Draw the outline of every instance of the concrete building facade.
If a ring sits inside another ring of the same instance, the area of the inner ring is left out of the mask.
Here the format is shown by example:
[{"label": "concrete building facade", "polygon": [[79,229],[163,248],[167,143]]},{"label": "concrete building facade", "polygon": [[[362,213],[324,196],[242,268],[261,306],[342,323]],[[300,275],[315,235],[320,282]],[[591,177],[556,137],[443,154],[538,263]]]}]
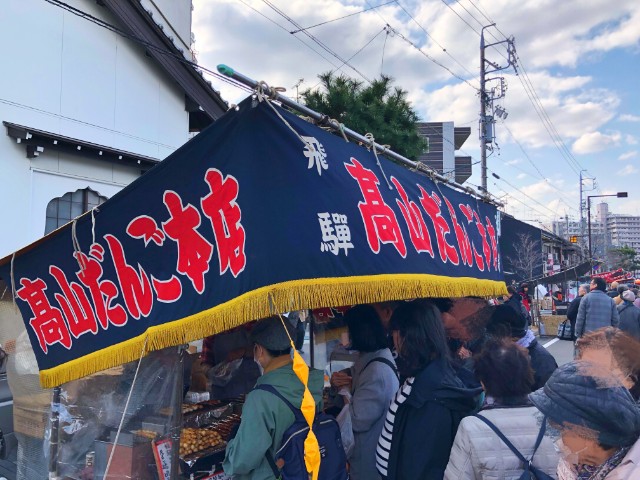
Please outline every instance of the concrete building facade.
[{"label": "concrete building facade", "polygon": [[420,156],[418,160],[434,169],[444,176],[462,185],[472,175],[472,162],[470,156],[456,156],[456,151],[460,149],[471,133],[471,127],[455,127],[453,122],[418,122],[418,133],[425,138],[428,142],[429,147],[428,152]]}]

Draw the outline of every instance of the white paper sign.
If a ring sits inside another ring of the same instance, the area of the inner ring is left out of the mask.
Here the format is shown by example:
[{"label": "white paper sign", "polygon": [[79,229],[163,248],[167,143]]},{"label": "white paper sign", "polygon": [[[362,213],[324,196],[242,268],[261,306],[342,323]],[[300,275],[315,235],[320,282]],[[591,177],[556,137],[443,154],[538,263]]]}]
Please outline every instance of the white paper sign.
[{"label": "white paper sign", "polygon": [[164,439],[153,443],[153,450],[160,480],[169,480],[171,475],[171,459],[172,443],[170,439]]}]

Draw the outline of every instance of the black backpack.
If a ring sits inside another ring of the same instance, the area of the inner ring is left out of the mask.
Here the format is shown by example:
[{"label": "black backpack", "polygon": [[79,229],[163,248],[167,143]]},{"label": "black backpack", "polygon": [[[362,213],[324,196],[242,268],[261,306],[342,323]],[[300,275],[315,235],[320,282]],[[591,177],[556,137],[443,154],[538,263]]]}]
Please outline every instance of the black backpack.
[{"label": "black backpack", "polygon": [[[266,457],[277,480],[308,480],[304,458],[304,443],[309,430],[309,426],[300,409],[296,408],[271,385],[261,384],[253,388],[269,392],[276,396],[286,404],[295,416],[295,421],[284,433],[280,446],[275,454],[275,459],[266,451]],[[321,459],[319,475],[319,480],[348,480],[346,455],[342,443],[340,428],[336,420],[332,417],[322,412],[317,412],[312,428],[319,444]],[[277,467],[277,461],[284,461],[282,468]]]},{"label": "black backpack", "polygon": [[474,416],[482,421],[494,431],[503,442],[516,456],[523,464],[523,472],[518,480],[553,480],[553,477],[536,468],[532,463],[535,454],[543,439],[546,428],[546,416],[543,420],[534,448],[531,459],[526,459],[519,451],[495,425],[486,418],[478,414],[474,415]]}]

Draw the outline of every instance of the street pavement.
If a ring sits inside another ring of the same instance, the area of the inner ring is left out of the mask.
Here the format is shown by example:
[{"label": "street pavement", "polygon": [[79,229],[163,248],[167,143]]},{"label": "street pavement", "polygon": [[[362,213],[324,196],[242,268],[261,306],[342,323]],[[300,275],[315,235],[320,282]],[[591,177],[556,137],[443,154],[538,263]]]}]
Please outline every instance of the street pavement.
[{"label": "street pavement", "polygon": [[569,362],[573,359],[574,349],[574,345],[572,341],[560,340],[555,337],[546,337],[546,336],[539,339],[539,341],[554,357],[559,366]]}]

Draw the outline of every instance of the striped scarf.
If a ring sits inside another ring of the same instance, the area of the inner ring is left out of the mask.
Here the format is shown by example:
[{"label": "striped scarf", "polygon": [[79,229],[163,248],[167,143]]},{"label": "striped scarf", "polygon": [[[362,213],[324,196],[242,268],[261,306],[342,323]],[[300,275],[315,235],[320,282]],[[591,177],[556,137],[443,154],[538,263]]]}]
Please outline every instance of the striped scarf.
[{"label": "striped scarf", "polygon": [[390,453],[393,436],[393,427],[397,411],[399,406],[404,403],[411,393],[414,377],[409,377],[399,389],[389,407],[381,434],[378,443],[376,451],[376,466],[378,471],[383,477],[387,477]]}]

